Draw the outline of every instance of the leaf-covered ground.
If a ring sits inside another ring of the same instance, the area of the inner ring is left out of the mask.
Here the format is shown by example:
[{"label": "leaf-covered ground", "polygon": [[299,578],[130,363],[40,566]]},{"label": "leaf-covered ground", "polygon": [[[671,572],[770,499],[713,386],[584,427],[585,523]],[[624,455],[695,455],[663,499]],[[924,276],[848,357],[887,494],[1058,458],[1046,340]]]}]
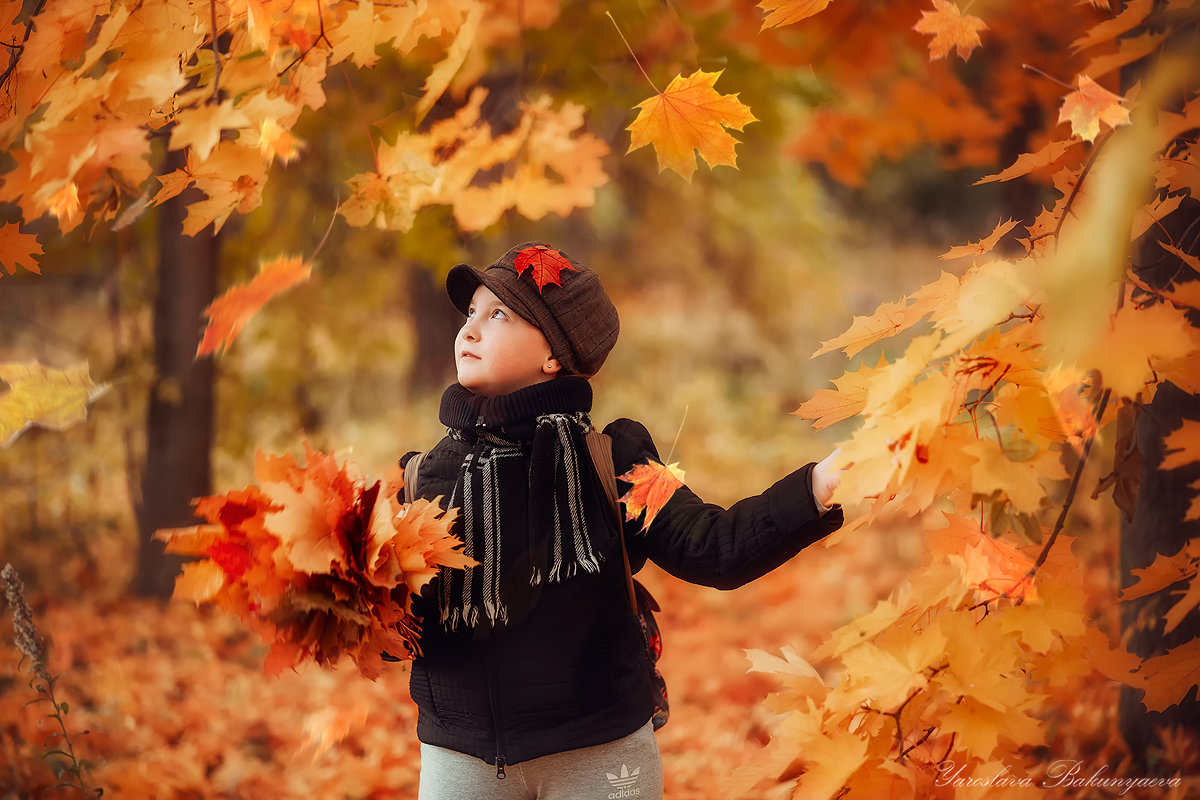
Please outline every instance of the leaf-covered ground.
[{"label": "leaf-covered ground", "polygon": [[[407,694],[407,669],[396,665],[377,682],[366,681],[349,662],[334,672],[312,668],[270,679],[261,672],[265,649],[236,618],[187,605],[120,600],[103,606],[47,604],[35,609],[41,629],[52,641],[52,670],[63,675],[57,691],[71,706],[67,719],[78,754],[94,763],[92,777],[109,798],[415,798],[419,768],[414,707]],[[665,608],[661,618],[666,644],[663,666],[671,690],[672,718],[658,735],[666,772],[666,797],[676,799],[721,797],[721,780],[765,742],[773,722],[760,703],[773,684],[769,677],[748,672],[743,647],[776,650],[787,643],[809,651],[832,629],[888,591],[901,574],[912,538],[879,536],[827,548],[815,546],[784,567],[737,592],[723,592],[685,584],[651,568],[641,576]],[[49,790],[56,781],[49,762],[39,758],[41,740],[50,733],[52,721],[37,723],[46,704],[24,705],[33,695],[8,634],[0,661],[0,798],[69,797],[67,790]]]}]

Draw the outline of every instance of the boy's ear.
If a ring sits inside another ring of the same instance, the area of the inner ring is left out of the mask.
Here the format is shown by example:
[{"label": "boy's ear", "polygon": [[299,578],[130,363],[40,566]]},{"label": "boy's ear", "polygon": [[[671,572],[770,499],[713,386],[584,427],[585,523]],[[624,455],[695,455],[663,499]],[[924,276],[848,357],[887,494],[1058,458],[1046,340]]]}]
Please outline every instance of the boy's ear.
[{"label": "boy's ear", "polygon": [[550,357],[546,361],[542,369],[544,374],[553,375],[561,371],[562,367],[561,363],[554,357]]}]

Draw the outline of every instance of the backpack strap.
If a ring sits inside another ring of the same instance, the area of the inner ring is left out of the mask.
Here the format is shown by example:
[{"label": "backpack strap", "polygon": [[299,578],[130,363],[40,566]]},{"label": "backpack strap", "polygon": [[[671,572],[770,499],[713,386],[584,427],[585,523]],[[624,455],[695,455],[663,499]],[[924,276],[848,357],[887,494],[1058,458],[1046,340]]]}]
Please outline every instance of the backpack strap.
[{"label": "backpack strap", "polygon": [[414,454],[405,464],[403,470],[403,477],[404,483],[403,490],[403,499],[405,503],[411,503],[415,501],[416,497],[417,479],[420,465],[429,451],[422,451]]},{"label": "backpack strap", "polygon": [[617,524],[617,529],[625,571],[627,587],[632,608],[636,611],[638,607],[637,597],[625,540],[623,521],[619,506],[618,493],[612,451],[611,437],[594,428],[585,435],[585,440],[596,471],[599,476]]}]

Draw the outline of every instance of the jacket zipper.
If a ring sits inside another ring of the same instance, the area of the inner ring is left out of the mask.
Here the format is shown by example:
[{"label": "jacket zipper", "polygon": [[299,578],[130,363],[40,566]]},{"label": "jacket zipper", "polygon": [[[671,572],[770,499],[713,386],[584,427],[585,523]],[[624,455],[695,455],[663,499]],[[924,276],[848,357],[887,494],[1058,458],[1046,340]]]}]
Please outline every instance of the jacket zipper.
[{"label": "jacket zipper", "polygon": [[492,712],[496,744],[496,757],[497,779],[503,779],[507,776],[505,770],[506,762],[504,751],[503,720],[501,712],[494,674],[494,664],[491,652],[489,651],[486,664],[489,700]]}]

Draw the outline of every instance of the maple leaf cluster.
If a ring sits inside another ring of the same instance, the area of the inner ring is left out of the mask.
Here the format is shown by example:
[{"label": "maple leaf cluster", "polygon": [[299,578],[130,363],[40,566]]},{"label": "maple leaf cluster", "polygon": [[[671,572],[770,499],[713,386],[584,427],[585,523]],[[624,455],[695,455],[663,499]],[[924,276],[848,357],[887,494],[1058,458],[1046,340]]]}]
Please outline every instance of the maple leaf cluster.
[{"label": "maple leaf cluster", "polygon": [[[895,514],[923,520],[928,544],[926,562],[888,600],[835,633],[815,654],[828,665],[820,674],[792,651],[783,658],[754,653],[751,662],[784,682],[768,705],[785,716],[769,747],[732,784],[741,793],[774,781],[794,780],[793,797],[954,797],[953,786],[937,782],[946,761],[974,771],[1002,760],[1016,781],[1045,774],[1030,750],[1048,743],[1046,722],[1071,686],[1098,678],[1138,689],[1147,709],[1159,711],[1182,701],[1200,680],[1200,645],[1194,640],[1143,661],[1116,644],[1081,598],[1079,566],[1064,531],[1090,453],[1119,410],[1137,412],[1167,380],[1189,392],[1200,391],[1200,336],[1187,317],[1196,307],[1200,260],[1174,244],[1160,245],[1180,261],[1175,279],[1164,288],[1144,283],[1128,256],[1149,232],[1195,197],[1200,111],[1193,74],[1169,64],[1120,96],[1103,90],[1084,74],[1063,100],[1061,117],[1072,129],[979,183],[1049,174],[1056,197],[1033,221],[1002,220],[987,237],[946,251],[942,259],[971,259],[961,274],[946,273],[899,300],[885,302],[815,351],[814,356],[840,349],[850,358],[909,333],[909,340],[843,374],[796,411],[820,429],[857,416],[860,424],[840,447],[847,470],[833,500],[866,501],[829,543]],[[1119,599],[1127,602],[1183,583],[1162,614],[1164,629],[1173,631],[1200,601],[1196,548],[1191,543],[1175,554],[1160,556]],[[1150,3],[1134,3],[1077,41],[1079,49],[1096,48],[1147,19]],[[1196,428],[1189,422],[1167,437],[1163,470],[1200,462]],[[1117,450],[1113,472],[1095,492],[1120,481],[1124,455]],[[1200,517],[1199,500],[1185,513],[1188,520]],[[1188,98],[1167,111],[1165,97]],[[1096,77],[1118,61],[1098,62]]]},{"label": "maple leaf cluster", "polygon": [[475,563],[458,551],[461,541],[449,532],[456,513],[443,511],[437,503],[423,500],[401,505],[395,497],[404,482],[398,473],[368,486],[352,465],[306,446],[304,467],[290,455],[274,456],[259,452],[255,466],[257,485],[196,500],[196,513],[209,524],[157,532],[170,552],[205,557],[186,564],[176,583],[174,598],[215,605],[240,616],[271,646],[264,668],[270,675],[308,660],[332,667],[345,655],[353,660],[363,675],[374,680],[382,669],[382,652],[406,659],[419,654],[419,620],[412,615],[412,598],[436,573],[439,566],[466,567]]}]

